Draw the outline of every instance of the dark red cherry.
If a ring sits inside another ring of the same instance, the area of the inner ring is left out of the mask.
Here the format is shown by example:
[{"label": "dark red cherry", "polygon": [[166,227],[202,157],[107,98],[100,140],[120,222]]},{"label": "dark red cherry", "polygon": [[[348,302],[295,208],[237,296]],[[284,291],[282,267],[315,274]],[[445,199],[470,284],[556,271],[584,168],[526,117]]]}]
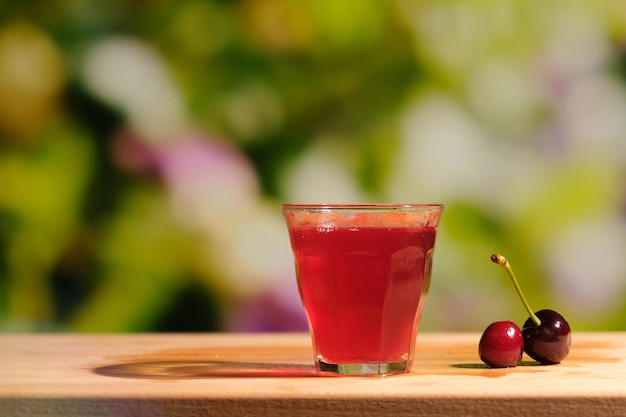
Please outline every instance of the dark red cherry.
[{"label": "dark red cherry", "polygon": [[568,322],[558,313],[552,310],[544,310],[534,313],[527,302],[520,288],[512,268],[506,258],[498,253],[491,256],[491,261],[503,267],[509,276],[523,304],[529,315],[529,317],[522,327],[522,332],[524,339],[524,350],[529,356],[542,364],[554,364],[559,363],[568,355],[571,342],[571,331]]},{"label": "dark red cherry", "polygon": [[486,328],[481,337],[479,344],[479,355],[481,360],[491,368],[515,367],[521,360],[524,348],[524,341],[521,330],[515,323],[508,321],[499,321],[491,324]]},{"label": "dark red cherry", "polygon": [[563,316],[552,310],[545,309],[537,312],[535,314],[541,323],[537,326],[530,317],[525,322],[522,329],[522,333],[524,340],[524,351],[532,358],[542,364],[555,364],[559,363],[568,355],[571,342],[571,331],[568,323]]}]

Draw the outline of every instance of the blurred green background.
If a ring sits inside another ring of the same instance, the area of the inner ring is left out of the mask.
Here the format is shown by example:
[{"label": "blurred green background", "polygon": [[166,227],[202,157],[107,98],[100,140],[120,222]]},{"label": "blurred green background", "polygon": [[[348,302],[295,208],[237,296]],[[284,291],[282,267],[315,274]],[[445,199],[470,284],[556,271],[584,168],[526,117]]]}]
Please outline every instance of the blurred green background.
[{"label": "blurred green background", "polygon": [[84,0],[4,0],[0,5],[0,331],[140,332],[145,331],[277,331],[306,329],[296,289],[291,253],[279,205],[284,202],[425,202],[446,204],[438,239],[430,297],[425,310],[422,330],[481,330],[495,320],[525,321],[526,315],[503,271],[488,260],[493,251],[508,256],[534,309],[553,308],[566,316],[574,330],[626,330],[626,3],[621,1],[377,0]]}]

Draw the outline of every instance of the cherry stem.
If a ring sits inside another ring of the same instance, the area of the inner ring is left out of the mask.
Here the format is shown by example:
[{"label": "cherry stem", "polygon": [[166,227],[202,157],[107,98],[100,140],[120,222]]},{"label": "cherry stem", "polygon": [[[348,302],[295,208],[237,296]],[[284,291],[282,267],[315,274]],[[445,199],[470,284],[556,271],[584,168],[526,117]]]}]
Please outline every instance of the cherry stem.
[{"label": "cherry stem", "polygon": [[490,258],[492,262],[497,264],[503,267],[507,273],[511,280],[513,284],[516,291],[535,326],[539,326],[541,323],[541,321],[532,310],[529,305],[525,298],[516,278],[512,268],[509,263],[507,259],[503,256],[499,254],[493,254]]}]

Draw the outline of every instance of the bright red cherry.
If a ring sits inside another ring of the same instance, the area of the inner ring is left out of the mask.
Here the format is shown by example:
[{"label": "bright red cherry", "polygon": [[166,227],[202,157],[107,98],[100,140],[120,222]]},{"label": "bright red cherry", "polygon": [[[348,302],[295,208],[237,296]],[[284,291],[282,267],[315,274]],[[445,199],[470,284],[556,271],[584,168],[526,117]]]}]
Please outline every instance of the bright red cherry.
[{"label": "bright red cherry", "polygon": [[481,360],[491,368],[515,367],[521,361],[524,348],[524,340],[520,328],[514,323],[510,321],[501,321],[490,324],[483,333],[479,343],[479,355]]}]

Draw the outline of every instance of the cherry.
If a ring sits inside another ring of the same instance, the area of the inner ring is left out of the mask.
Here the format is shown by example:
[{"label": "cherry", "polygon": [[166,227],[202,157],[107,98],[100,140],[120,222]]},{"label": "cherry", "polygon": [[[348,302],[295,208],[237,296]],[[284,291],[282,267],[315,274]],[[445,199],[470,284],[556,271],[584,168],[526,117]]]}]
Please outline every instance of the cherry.
[{"label": "cherry", "polygon": [[522,292],[516,279],[513,271],[508,261],[504,256],[494,253],[491,257],[491,261],[503,267],[510,278],[522,302],[530,317],[526,321],[522,327],[522,333],[524,341],[524,351],[532,358],[542,364],[556,364],[561,362],[568,355],[571,342],[571,331],[568,323],[563,316],[552,310],[543,310],[533,313]]},{"label": "cherry", "polygon": [[524,338],[525,350],[528,355],[535,360],[543,364],[554,364],[559,363],[568,355],[571,342],[571,331],[568,322],[558,313],[552,310],[545,309],[535,313],[541,322],[540,326],[535,325],[531,318],[527,319],[523,326],[522,333]]},{"label": "cherry", "polygon": [[491,368],[515,367],[521,361],[524,348],[524,340],[520,328],[514,323],[510,321],[501,321],[490,324],[483,333],[479,343],[479,355],[481,360]]}]

